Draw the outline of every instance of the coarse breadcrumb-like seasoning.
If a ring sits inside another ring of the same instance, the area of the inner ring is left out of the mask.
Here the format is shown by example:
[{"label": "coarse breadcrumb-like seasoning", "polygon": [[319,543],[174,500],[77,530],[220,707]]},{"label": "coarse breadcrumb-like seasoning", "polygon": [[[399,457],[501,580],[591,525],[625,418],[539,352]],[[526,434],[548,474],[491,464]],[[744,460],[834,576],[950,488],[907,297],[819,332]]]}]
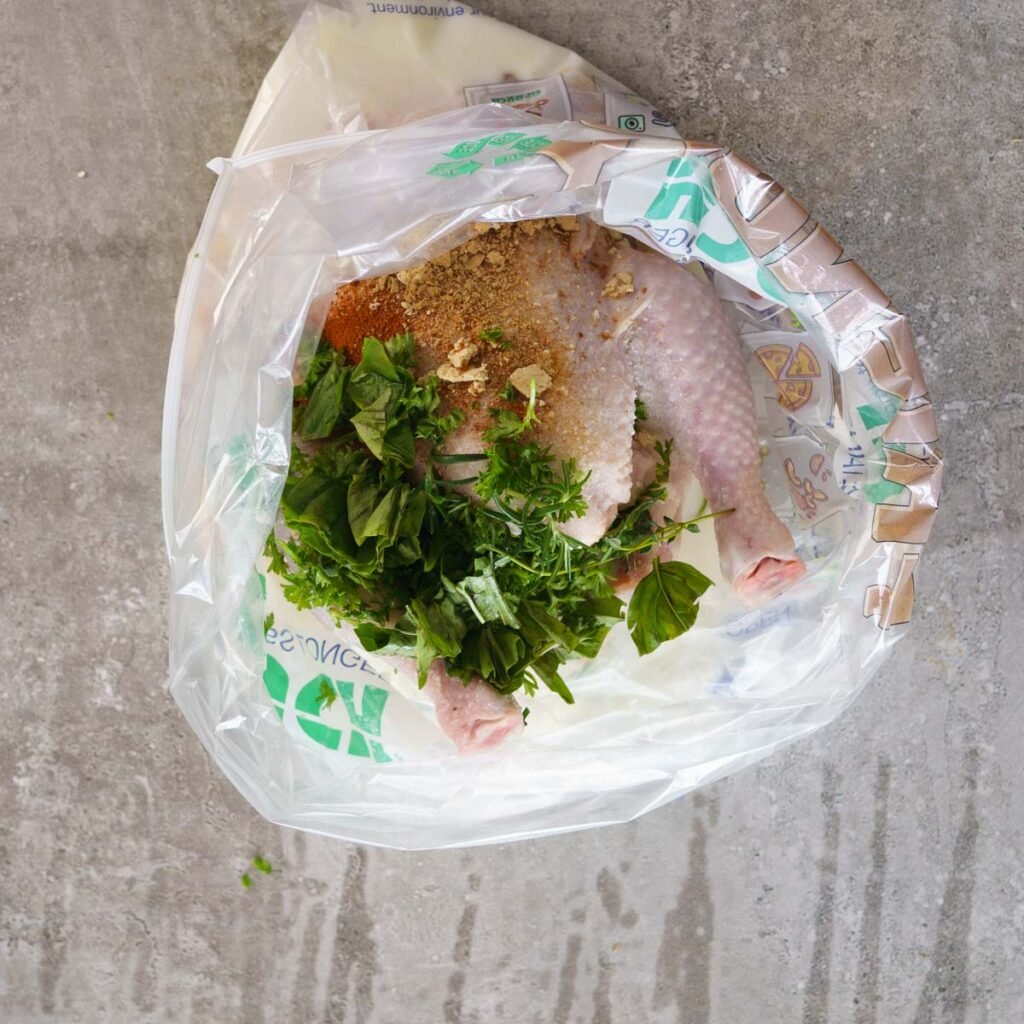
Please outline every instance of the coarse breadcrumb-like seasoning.
[{"label": "coarse breadcrumb-like seasoning", "polygon": [[[524,252],[520,241],[546,231],[561,245],[569,248],[580,227],[576,218],[562,217],[508,224],[476,224],[473,238],[421,265],[378,278],[346,284],[337,289],[323,334],[335,349],[344,349],[350,362],[358,361],[364,336],[384,338],[410,330],[418,340],[417,359],[423,372],[436,371],[442,382],[441,393],[445,409],[458,408],[485,426],[489,407],[510,402],[500,396],[514,373],[525,368],[539,368],[545,381],[558,382],[573,351],[550,318],[550,311],[532,298],[531,281],[546,272],[542,258],[538,263],[534,251]],[[516,391],[511,400],[518,403],[522,396]]]}]

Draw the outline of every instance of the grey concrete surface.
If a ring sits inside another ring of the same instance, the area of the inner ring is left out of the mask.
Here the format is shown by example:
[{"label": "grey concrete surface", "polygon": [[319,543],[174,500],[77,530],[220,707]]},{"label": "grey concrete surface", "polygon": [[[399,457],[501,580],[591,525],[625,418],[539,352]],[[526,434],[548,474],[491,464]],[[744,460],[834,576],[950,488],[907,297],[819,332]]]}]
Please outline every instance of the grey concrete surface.
[{"label": "grey concrete surface", "polygon": [[[1009,1],[682,3],[636,0],[615,10],[583,0],[481,0],[484,9],[573,47],[668,110],[691,136],[724,139],[789,185],[913,316],[949,462],[944,507],[920,572],[916,627],[857,705],[831,728],[746,772],[630,825],[510,847],[416,855],[367,850],[278,829],[258,819],[212,767],[164,690],[166,591],[158,501],[158,453],[163,381],[179,275],[213,181],[204,160],[229,151],[259,81],[288,31],[282,7],[268,0],[3,0],[0,9],[0,690],[0,1021],[232,1022],[745,1024],[1014,1024],[1024,1014],[1024,822],[1022,506],[1024,502],[1024,358],[1022,354],[1024,9]],[[258,850],[277,868],[244,892],[238,874]]]}]

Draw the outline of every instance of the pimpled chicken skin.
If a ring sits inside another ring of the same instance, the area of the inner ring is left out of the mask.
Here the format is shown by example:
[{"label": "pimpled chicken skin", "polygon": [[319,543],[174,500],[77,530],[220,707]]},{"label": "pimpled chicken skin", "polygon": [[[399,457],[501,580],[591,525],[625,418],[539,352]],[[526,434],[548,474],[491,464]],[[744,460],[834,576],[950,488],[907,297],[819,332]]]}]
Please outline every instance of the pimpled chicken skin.
[{"label": "pimpled chicken skin", "polygon": [[712,512],[731,511],[715,519],[715,529],[722,574],[743,600],[752,605],[772,597],[804,575],[805,566],[795,553],[792,535],[770,507],[762,484],[753,395],[739,340],[711,286],[662,255],[620,246],[612,265],[613,273],[629,273],[644,291],[610,301],[615,308],[616,339],[627,348],[634,381],[647,409],[646,430],[657,437],[674,439],[676,456],[695,474]]}]

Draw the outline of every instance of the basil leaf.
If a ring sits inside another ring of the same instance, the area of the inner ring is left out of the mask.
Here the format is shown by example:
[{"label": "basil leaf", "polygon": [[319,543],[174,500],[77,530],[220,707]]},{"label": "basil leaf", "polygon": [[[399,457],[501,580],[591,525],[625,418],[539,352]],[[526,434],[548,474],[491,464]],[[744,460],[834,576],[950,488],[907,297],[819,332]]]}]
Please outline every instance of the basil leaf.
[{"label": "basil leaf", "polygon": [[534,674],[550,689],[561,697],[566,704],[574,704],[574,698],[558,671],[560,663],[556,654],[552,652],[534,660],[530,666],[530,671]]},{"label": "basil leaf", "polygon": [[395,364],[404,367],[411,366],[415,349],[415,338],[410,332],[405,334],[395,335],[386,342],[385,347],[386,353]]},{"label": "basil leaf", "polygon": [[402,497],[394,528],[388,539],[389,546],[385,553],[387,566],[410,565],[423,562],[423,553],[420,543],[419,534],[426,508],[426,495],[421,491],[410,491],[407,487]]},{"label": "basil leaf", "polygon": [[611,626],[621,621],[624,602],[616,596],[594,598],[585,602],[581,607],[583,613],[598,620],[604,624]]},{"label": "basil leaf", "polygon": [[362,538],[377,537],[388,539],[392,538],[399,524],[399,516],[403,493],[406,489],[405,485],[399,484],[391,488],[384,496],[366,519],[362,529]]},{"label": "basil leaf", "polygon": [[426,494],[421,491],[416,491],[409,494],[403,508],[396,535],[400,538],[418,538],[425,514],[427,502]]},{"label": "basil leaf", "polygon": [[524,636],[535,647],[542,650],[556,646],[563,646],[570,651],[575,649],[580,641],[577,635],[560,620],[548,613],[540,603],[533,601],[523,601],[520,607],[520,614]]},{"label": "basil leaf", "polygon": [[300,436],[307,440],[321,439],[329,436],[336,424],[341,413],[343,396],[346,379],[348,375],[347,369],[335,361],[317,383],[302,414],[299,430]]},{"label": "basil leaf", "polygon": [[409,603],[409,614],[417,629],[416,644],[416,653],[418,672],[418,682],[421,687],[425,684],[427,673],[434,660],[439,657],[454,658],[461,649],[461,640],[465,633],[465,627],[450,601],[446,601],[428,605],[418,598]]},{"label": "basil leaf", "polygon": [[330,489],[334,482],[326,477],[316,473],[309,476],[289,479],[285,487],[282,499],[282,509],[286,515],[296,516],[301,514],[309,504],[326,490]]},{"label": "basil leaf", "polygon": [[353,402],[360,410],[365,409],[379,399],[381,395],[396,396],[402,389],[400,375],[381,342],[375,338],[369,337],[364,340],[361,361],[353,368],[350,379],[349,394]]},{"label": "basil leaf", "polygon": [[501,692],[511,692],[521,684],[515,673],[526,653],[522,639],[514,630],[488,625],[467,634],[458,661],[471,666],[467,674],[479,674]]},{"label": "basil leaf", "polygon": [[691,628],[696,620],[698,609],[698,600],[712,583],[708,578],[688,564],[674,561],[663,563],[656,557],[650,572],[637,586],[630,601],[627,613],[627,625],[635,645],[640,655],[650,654],[663,642],[677,637]]},{"label": "basil leaf", "polygon": [[415,445],[412,431],[407,425],[398,425],[389,427],[384,435],[383,444],[384,458],[389,458],[396,461],[405,468],[411,468],[415,461]]},{"label": "basil leaf", "polygon": [[[299,399],[308,399],[316,385],[331,365],[337,361],[344,363],[344,354],[340,352],[336,353],[329,343],[321,339],[315,353],[309,361],[302,382],[294,387],[294,398]],[[300,345],[300,349],[304,347],[304,340]]]},{"label": "basil leaf", "polygon": [[368,652],[389,656],[414,656],[416,651],[416,638],[414,634],[404,632],[397,628],[382,627],[374,623],[362,623],[354,629],[362,647]]},{"label": "basil leaf", "polygon": [[384,458],[385,437],[388,427],[388,419],[387,410],[390,397],[387,392],[382,392],[365,408],[351,418],[351,423],[360,439],[380,461]]},{"label": "basil leaf", "polygon": [[454,600],[461,600],[472,612],[480,623],[496,621],[515,628],[519,628],[519,623],[513,610],[510,606],[497,581],[491,568],[487,566],[481,575],[468,576],[455,586],[445,581],[446,586]]},{"label": "basil leaf", "polygon": [[592,658],[597,656],[611,628],[611,625],[598,622],[590,625],[586,632],[580,638],[573,652],[573,657]]},{"label": "basil leaf", "polygon": [[365,469],[353,477],[347,489],[346,506],[349,525],[357,544],[362,544],[366,537],[366,526],[372,513],[379,503],[379,492],[370,472]]}]

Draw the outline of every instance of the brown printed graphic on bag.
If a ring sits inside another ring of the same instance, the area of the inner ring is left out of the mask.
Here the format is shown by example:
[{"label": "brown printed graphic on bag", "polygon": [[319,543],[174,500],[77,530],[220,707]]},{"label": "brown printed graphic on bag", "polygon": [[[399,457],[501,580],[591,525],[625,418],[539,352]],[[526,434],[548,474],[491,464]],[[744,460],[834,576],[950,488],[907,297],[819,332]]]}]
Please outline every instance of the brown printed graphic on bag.
[{"label": "brown printed graphic on bag", "polygon": [[908,322],[905,317],[900,316],[872,333],[873,339],[860,358],[873,383],[881,390],[899,397],[904,403],[926,397],[927,390]]},{"label": "brown printed graphic on bag", "polygon": [[782,286],[791,291],[809,293],[842,293],[814,316],[828,333],[840,336],[867,322],[889,307],[890,300],[854,260],[843,259],[842,247],[821,224],[810,227],[809,221],[806,236],[793,245],[791,239],[787,241],[787,253],[767,267]]},{"label": "brown printed graphic on bag", "polygon": [[778,184],[734,154],[730,153],[711,163],[711,174],[728,216],[756,258],[766,258],[785,243],[786,250],[778,259],[768,263],[766,268],[784,288],[790,291],[808,294],[840,293],[814,317],[827,331],[840,335],[866,323],[889,306],[889,299],[854,260],[843,259],[843,249],[826,229],[811,219],[806,209]]},{"label": "brown printed graphic on bag", "polygon": [[[907,319],[900,317],[874,333],[873,339],[859,359],[878,389],[900,398],[904,404],[883,433],[883,456],[886,462],[882,478],[904,486],[907,502],[899,504],[884,503],[875,508],[871,535],[880,542],[923,543],[928,537],[939,501],[942,474],[940,457],[931,447],[937,441],[937,426]],[[892,447],[897,444],[918,446],[920,450],[918,454]]]},{"label": "brown printed graphic on bag", "polygon": [[902,409],[898,411],[884,432],[883,439],[886,443],[897,444],[913,444],[931,446],[938,441],[938,432],[934,409],[931,403],[927,401],[910,409]]},{"label": "brown printed graphic on bag", "polygon": [[923,544],[928,538],[938,506],[938,497],[941,486],[942,467],[937,457],[931,454],[922,458],[889,446],[882,446],[882,451],[886,464],[882,474],[882,479],[901,485],[909,500],[904,504],[881,503],[875,506],[872,528],[872,537],[880,543],[899,542]]},{"label": "brown printed graphic on bag", "polygon": [[621,140],[608,140],[589,142],[558,141],[538,151],[554,160],[567,176],[562,188],[568,190],[595,184],[605,163],[611,158],[629,146],[631,140],[625,138]]},{"label": "brown printed graphic on bag", "polygon": [[809,219],[809,214],[782,186],[732,152],[728,152],[710,164],[710,171],[716,190],[729,217],[756,258],[765,257],[798,231]]},{"label": "brown printed graphic on bag", "polygon": [[879,628],[884,629],[909,622],[912,615],[915,593],[915,586],[913,573],[920,558],[920,552],[905,551],[901,556],[893,584],[873,585],[866,588],[863,611],[865,617],[876,617]]}]

